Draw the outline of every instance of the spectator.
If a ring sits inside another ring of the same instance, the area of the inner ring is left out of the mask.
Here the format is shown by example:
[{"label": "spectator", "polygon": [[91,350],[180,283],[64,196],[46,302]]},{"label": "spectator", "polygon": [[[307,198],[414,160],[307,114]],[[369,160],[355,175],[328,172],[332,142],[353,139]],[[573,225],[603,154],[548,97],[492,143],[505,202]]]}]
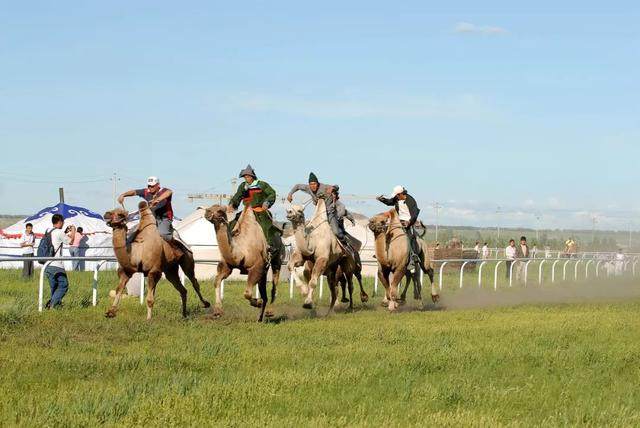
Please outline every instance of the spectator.
[{"label": "spectator", "polygon": [[[54,261],[45,269],[45,274],[49,282],[51,291],[51,297],[47,304],[47,308],[56,308],[61,306],[62,300],[68,289],[68,279],[65,270],[63,261]],[[54,214],[52,218],[53,229],[51,231],[51,240],[54,251],[54,258],[61,258],[62,254],[63,246],[71,244],[75,238],[76,231],[74,226],[69,226],[69,234],[67,235],[62,229],[64,222],[63,216],[59,214]]]},{"label": "spectator", "polygon": [[520,245],[516,249],[516,257],[519,261],[516,265],[516,281],[520,281],[524,279],[525,268],[525,264],[524,260],[530,258],[530,251],[528,246],[526,237],[522,236],[520,239]]},{"label": "spectator", "polygon": [[616,276],[620,276],[623,274],[624,270],[625,256],[622,250],[623,249],[619,249],[615,257],[615,274]]},{"label": "spectator", "polygon": [[474,250],[476,253],[476,258],[480,258],[480,245],[479,241],[476,241],[475,243]]},{"label": "spectator", "polygon": [[[25,233],[23,234],[20,246],[23,248],[23,257],[34,257],[35,235],[33,232],[33,226],[31,223],[27,223],[25,227]],[[30,279],[33,275],[33,261],[23,261],[23,268],[22,275],[23,279]]]},{"label": "spectator", "polygon": [[[75,234],[75,237],[71,243],[69,250],[72,257],[81,257],[83,252],[81,248],[83,244],[86,240],[83,234],[83,227],[78,227]],[[85,267],[84,261],[80,260],[73,260],[72,263],[72,269],[75,271],[84,271]]]},{"label": "spectator", "polygon": [[507,259],[506,264],[506,278],[510,278],[511,267],[516,258],[516,248],[515,241],[516,240],[512,239],[509,241],[509,245],[505,250],[505,258]]},{"label": "spectator", "polygon": [[490,250],[486,241],[483,245],[482,250],[482,258],[484,259],[488,259],[490,256]]}]

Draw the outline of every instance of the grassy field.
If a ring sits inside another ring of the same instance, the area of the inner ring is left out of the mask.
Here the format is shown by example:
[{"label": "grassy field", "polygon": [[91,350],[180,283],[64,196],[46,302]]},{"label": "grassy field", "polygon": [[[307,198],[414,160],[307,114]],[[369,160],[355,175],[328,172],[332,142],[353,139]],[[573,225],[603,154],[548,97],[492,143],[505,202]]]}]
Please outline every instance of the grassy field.
[{"label": "grassy field", "polygon": [[[554,286],[487,289],[446,287],[441,304],[418,311],[411,300],[396,315],[379,308],[379,297],[349,313],[344,310],[325,318],[326,297],[316,312],[303,311],[299,297],[289,302],[286,284],[282,286],[280,312],[289,315],[287,321],[259,325],[254,322],[257,312],[242,300],[239,283],[227,286],[224,319],[210,320],[191,291],[189,297],[190,318],[181,320],[177,295],[167,282],[160,283],[154,321],[145,322],[145,309],[133,297],[125,300],[116,320],[102,317],[108,303],[107,289],[115,280],[113,273],[101,273],[99,306],[90,306],[90,274],[71,274],[72,285],[63,310],[36,313],[36,282],[23,283],[16,271],[0,271],[0,384],[5,394],[0,403],[0,425],[44,426],[135,425],[303,426],[512,425],[585,425],[640,426],[640,286],[637,282],[558,284]],[[205,295],[213,301],[212,283],[204,282]]]}]

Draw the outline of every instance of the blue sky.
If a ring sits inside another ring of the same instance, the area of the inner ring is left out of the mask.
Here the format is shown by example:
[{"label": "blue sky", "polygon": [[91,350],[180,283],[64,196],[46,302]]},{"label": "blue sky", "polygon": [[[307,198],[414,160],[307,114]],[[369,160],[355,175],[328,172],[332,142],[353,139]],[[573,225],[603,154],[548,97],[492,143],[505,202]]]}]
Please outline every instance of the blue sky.
[{"label": "blue sky", "polygon": [[[441,203],[441,222],[452,224],[534,226],[539,212],[541,227],[589,227],[595,214],[598,228],[640,229],[640,203],[638,196],[640,145],[640,29],[640,6],[634,2],[538,2],[524,6],[508,2],[451,2],[435,5],[424,2],[324,2],[315,6],[306,2],[5,2],[0,15],[0,138],[4,160],[0,175],[1,213],[31,213],[56,200],[58,185],[64,185],[68,201],[101,211],[112,206],[110,174],[119,172],[119,189],[141,186],[148,175],[160,175],[163,184],[176,190],[177,211],[184,216],[195,207],[185,199],[188,192],[229,190],[229,180],[248,162],[281,193],[314,170],[323,181],[339,183],[345,194],[372,195],[389,192],[395,184],[404,184],[423,206],[423,219],[433,223],[433,201]],[[372,214],[382,209],[374,203],[344,199],[353,209]]]}]

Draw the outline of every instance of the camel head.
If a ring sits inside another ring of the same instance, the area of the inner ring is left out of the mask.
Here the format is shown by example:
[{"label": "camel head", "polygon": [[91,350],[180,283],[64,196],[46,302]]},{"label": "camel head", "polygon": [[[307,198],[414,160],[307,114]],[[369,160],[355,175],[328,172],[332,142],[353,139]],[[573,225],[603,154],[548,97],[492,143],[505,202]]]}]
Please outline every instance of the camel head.
[{"label": "camel head", "polygon": [[128,216],[128,212],[123,209],[117,208],[112,210],[105,213],[103,217],[108,226],[114,228],[126,228],[127,220]]},{"label": "camel head", "polygon": [[379,214],[370,218],[368,225],[369,228],[376,236],[382,233],[387,233],[390,218],[387,212],[382,214]]},{"label": "camel head", "polygon": [[208,221],[212,223],[217,227],[223,224],[228,224],[227,210],[225,206],[219,205],[213,205],[205,210],[204,216]]},{"label": "camel head", "polygon": [[287,209],[287,219],[291,222],[294,227],[298,225],[304,225],[305,221],[304,211],[304,207],[299,205],[293,205]]}]

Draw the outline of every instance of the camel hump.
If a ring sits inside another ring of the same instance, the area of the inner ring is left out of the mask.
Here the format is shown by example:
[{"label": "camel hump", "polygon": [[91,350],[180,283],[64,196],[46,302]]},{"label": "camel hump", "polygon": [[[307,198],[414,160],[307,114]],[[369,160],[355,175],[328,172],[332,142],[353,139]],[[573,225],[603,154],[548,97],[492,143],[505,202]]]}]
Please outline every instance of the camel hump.
[{"label": "camel hump", "polygon": [[146,209],[148,206],[148,202],[146,201],[141,201],[138,205],[138,209],[141,210]]}]

